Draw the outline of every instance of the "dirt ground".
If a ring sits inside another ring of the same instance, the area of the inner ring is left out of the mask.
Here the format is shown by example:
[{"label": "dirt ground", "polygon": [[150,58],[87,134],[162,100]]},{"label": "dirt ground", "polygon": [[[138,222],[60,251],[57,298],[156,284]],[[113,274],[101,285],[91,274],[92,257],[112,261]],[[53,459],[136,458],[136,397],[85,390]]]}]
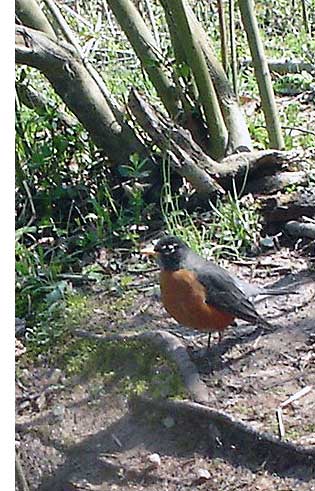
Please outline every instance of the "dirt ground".
[{"label": "dirt ground", "polygon": [[[195,489],[216,491],[253,490],[315,490],[315,460],[307,466],[290,466],[281,472],[271,471],[266,463],[256,463],[237,455],[225,454],[224,445],[213,453],[209,441],[209,435],[198,428],[195,422],[145,413],[141,415],[131,412],[127,396],[114,388],[103,390],[102,381],[83,380],[79,377],[67,377],[59,367],[42,366],[30,368],[21,365],[16,390],[17,401],[16,432],[17,451],[31,491],[117,490],[178,491]],[[85,328],[95,331],[118,332],[146,329],[166,329],[183,338],[203,380],[209,389],[209,406],[225,412],[261,431],[277,436],[278,429],[275,412],[280,404],[301,389],[315,384],[315,276],[306,260],[293,251],[283,250],[262,256],[257,260],[224,265],[239,276],[262,285],[284,279],[284,285],[294,280],[299,281],[296,295],[264,299],[259,304],[259,308],[271,322],[273,329],[267,332],[241,321],[227,331],[222,342],[217,344],[215,336],[209,356],[204,356],[207,336],[184,329],[171,320],[161,306],[156,292],[157,272],[137,276],[131,286],[139,292],[132,305],[123,312],[119,325],[108,316],[105,304],[109,301],[108,292],[94,291],[97,307]],[[288,440],[304,446],[315,446],[315,390],[310,390],[306,395],[283,409],[285,436]]]}]

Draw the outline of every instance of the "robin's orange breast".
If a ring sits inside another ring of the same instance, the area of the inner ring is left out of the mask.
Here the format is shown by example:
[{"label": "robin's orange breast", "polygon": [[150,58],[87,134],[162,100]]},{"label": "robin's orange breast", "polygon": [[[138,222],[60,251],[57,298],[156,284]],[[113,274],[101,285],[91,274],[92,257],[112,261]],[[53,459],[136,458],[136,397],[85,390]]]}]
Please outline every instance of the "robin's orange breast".
[{"label": "robin's orange breast", "polygon": [[222,312],[213,306],[206,304],[206,289],[197,279],[194,273],[187,270],[182,269],[175,271],[161,271],[160,276],[161,299],[167,312],[181,324],[188,327],[203,331],[219,331],[223,330],[234,321],[235,316],[226,312]]}]

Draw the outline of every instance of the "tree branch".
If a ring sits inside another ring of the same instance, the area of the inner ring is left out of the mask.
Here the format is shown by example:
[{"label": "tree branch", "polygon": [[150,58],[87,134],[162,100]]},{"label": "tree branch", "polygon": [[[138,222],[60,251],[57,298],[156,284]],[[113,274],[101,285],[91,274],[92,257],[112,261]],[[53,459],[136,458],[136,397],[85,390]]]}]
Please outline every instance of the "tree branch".
[{"label": "tree branch", "polygon": [[102,149],[109,158],[112,164],[116,165],[127,161],[130,154],[137,152],[141,154],[146,154],[145,150],[133,131],[126,123],[118,121],[95,80],[91,76],[70,45],[63,46],[53,41],[43,33],[23,26],[16,26],[16,63],[25,64],[39,69],[48,79],[56,91],[70,109],[77,117],[89,132],[96,145]]},{"label": "tree branch", "polygon": [[15,0],[15,7],[16,13],[19,19],[26,26],[43,32],[48,35],[51,39],[56,41],[57,37],[53,28],[46,17],[36,0]]}]

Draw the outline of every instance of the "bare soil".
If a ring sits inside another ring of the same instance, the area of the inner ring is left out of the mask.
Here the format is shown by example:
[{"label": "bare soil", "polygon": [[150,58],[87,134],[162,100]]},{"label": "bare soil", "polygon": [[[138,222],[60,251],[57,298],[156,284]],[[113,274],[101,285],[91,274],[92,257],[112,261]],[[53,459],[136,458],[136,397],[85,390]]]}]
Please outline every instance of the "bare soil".
[{"label": "bare soil", "polygon": [[[45,491],[100,490],[123,490],[174,491],[198,489],[220,491],[245,490],[315,490],[315,461],[306,466],[297,465],[271,472],[268,463],[258,463],[237,454],[225,452],[224,442],[217,438],[215,450],[211,443],[213,436],[197,426],[196,421],[184,421],[180,418],[150,413],[139,414],[131,411],[126,395],[113,386],[108,386],[99,378],[66,377],[62,370],[55,366],[29,366],[20,362],[16,392],[17,398],[17,451],[31,490]],[[291,251],[286,249],[240,264],[224,264],[232,271],[245,279],[264,285],[283,279],[283,284],[289,283],[294,279],[299,281],[296,295],[264,299],[258,306],[274,327],[268,332],[239,321],[237,327],[231,327],[219,345],[214,338],[209,356],[204,356],[207,336],[182,328],[165,313],[156,293],[157,273],[136,276],[131,288],[137,291],[132,306],[122,309],[119,324],[107,306],[115,301],[99,288],[92,292],[96,307],[85,328],[99,332],[111,332],[150,329],[166,329],[184,338],[191,356],[197,365],[202,379],[209,388],[209,406],[226,412],[260,430],[277,436],[278,431],[275,411],[280,404],[303,387],[315,385],[315,289],[314,276],[307,261]],[[308,394],[283,409],[285,438],[302,446],[315,446],[315,390],[311,390]],[[156,466],[149,455],[159,453],[160,465]]]}]

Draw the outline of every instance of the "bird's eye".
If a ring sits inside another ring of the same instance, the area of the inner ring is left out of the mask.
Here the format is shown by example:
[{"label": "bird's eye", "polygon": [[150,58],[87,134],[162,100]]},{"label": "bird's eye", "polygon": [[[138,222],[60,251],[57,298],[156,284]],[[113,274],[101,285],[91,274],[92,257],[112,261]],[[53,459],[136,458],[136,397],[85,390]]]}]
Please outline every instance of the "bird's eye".
[{"label": "bird's eye", "polygon": [[169,244],[168,247],[168,251],[170,254],[175,252],[177,250],[178,246],[177,244]]},{"label": "bird's eye", "polygon": [[178,249],[179,245],[177,244],[165,244],[160,247],[160,251],[165,254],[171,254],[175,252]]}]

